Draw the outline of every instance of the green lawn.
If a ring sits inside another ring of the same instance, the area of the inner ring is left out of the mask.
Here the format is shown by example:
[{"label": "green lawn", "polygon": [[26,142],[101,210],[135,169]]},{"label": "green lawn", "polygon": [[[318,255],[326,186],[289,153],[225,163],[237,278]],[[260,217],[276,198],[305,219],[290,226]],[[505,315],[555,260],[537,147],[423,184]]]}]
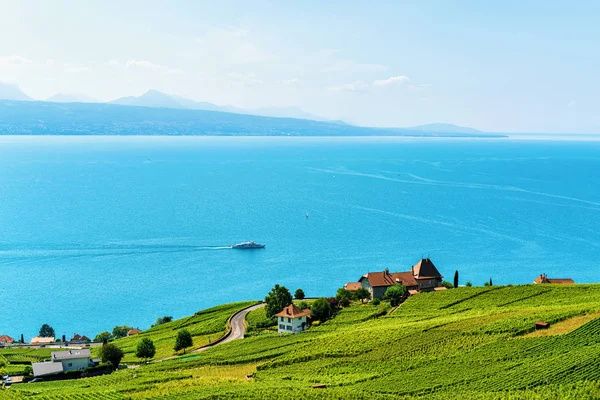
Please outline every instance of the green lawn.
[{"label": "green lawn", "polygon": [[[205,351],[99,377],[78,380],[14,386],[10,391],[12,398],[77,399],[81,398],[238,399],[294,398],[299,399],[343,398],[388,399],[404,398],[443,399],[456,398],[472,400],[495,399],[577,399],[600,398],[600,319],[580,317],[600,311],[600,285],[526,285],[508,287],[462,288],[413,296],[393,312],[384,302],[379,306],[354,304],[340,312],[334,319],[296,335],[266,332]],[[530,335],[536,320],[558,321],[582,321],[581,326],[572,326],[566,333],[544,336]],[[248,324],[262,320],[265,312],[255,311],[248,316]],[[327,389],[312,389],[314,384],[326,384]]]}]

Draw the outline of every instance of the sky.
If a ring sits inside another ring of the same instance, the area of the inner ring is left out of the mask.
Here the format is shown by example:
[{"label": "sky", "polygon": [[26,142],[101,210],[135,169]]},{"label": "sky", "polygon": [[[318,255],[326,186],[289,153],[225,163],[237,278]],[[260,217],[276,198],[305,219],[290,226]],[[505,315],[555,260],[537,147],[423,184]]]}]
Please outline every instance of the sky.
[{"label": "sky", "polygon": [[297,106],[312,114],[360,125],[405,127],[429,123],[450,123],[496,132],[600,133],[600,1],[426,1],[351,1],[287,1],[114,0],[60,1],[0,0],[0,82],[17,83],[28,96],[42,100],[56,93],[83,94],[102,101],[140,94],[152,89],[212,103],[247,108]]}]

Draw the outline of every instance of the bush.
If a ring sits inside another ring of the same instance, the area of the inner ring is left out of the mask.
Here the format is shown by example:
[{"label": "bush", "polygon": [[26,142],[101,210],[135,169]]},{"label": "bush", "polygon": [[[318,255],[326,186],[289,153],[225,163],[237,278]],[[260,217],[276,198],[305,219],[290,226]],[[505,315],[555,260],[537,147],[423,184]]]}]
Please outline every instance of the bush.
[{"label": "bush", "polygon": [[352,299],[353,295],[351,292],[344,288],[339,288],[337,291],[336,295],[336,299],[341,307],[345,307],[349,306]]},{"label": "bush", "polygon": [[106,343],[110,339],[111,335],[108,331],[105,331],[100,333],[94,338],[94,342],[99,342]]},{"label": "bush", "polygon": [[454,288],[454,284],[448,281],[445,280],[441,282],[442,286],[448,288],[446,289],[450,289]]},{"label": "bush", "polygon": [[399,305],[405,296],[407,292],[405,286],[401,284],[396,284],[387,288],[384,294],[384,299],[390,300],[390,304],[395,307]]},{"label": "bush", "polygon": [[325,298],[318,298],[313,304],[311,308],[311,316],[313,320],[325,321],[331,317],[332,313],[332,308],[330,302]]},{"label": "bush", "polygon": [[174,319],[173,318],[172,316],[165,316],[158,318],[155,323],[152,327],[160,325],[166,323],[170,322]]},{"label": "bush", "polygon": [[301,310],[310,309],[310,308],[309,304],[305,301],[300,301],[302,302],[299,302],[298,306]]},{"label": "bush", "polygon": [[376,306],[380,305],[380,301],[381,302],[379,298],[376,298],[372,300],[371,304],[375,306]]},{"label": "bush", "polygon": [[466,282],[466,287],[472,287],[472,283],[469,281]]}]

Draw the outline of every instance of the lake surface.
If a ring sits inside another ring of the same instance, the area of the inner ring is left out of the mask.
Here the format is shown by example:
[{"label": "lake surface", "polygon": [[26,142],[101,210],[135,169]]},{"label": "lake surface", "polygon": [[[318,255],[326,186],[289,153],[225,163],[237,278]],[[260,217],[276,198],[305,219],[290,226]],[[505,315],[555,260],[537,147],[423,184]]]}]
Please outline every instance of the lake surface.
[{"label": "lake surface", "polygon": [[[32,338],[44,322],[54,326],[58,335],[80,333],[91,337],[122,323],[146,329],[160,316],[171,315],[177,318],[223,302],[263,298],[276,282],[294,290],[300,286],[308,296],[333,295],[337,288],[371,270],[407,270],[423,256],[429,256],[449,281],[458,268],[461,281],[480,285],[491,277],[496,284],[530,283],[542,271],[552,277],[570,277],[579,283],[600,281],[600,142],[540,141],[501,139],[317,138],[100,137],[0,137],[0,334]],[[250,239],[267,245],[265,250],[239,251],[225,246]]]}]

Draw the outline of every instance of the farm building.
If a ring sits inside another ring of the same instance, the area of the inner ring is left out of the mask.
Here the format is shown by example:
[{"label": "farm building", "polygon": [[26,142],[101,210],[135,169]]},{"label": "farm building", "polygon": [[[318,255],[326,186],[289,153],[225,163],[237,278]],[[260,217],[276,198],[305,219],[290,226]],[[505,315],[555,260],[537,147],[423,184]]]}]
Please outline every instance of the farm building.
[{"label": "farm building", "polygon": [[411,295],[421,291],[426,291],[439,290],[443,277],[432,262],[427,258],[421,260],[412,267],[410,271],[390,273],[387,269],[381,272],[370,272],[362,276],[359,280],[360,285],[369,291],[373,298],[382,298],[387,288],[396,284],[401,284],[405,286]]},{"label": "farm building", "polygon": [[36,363],[32,363],[33,372],[35,377],[45,376],[70,371],[82,371],[86,368],[93,365],[90,359],[90,349],[82,349],[80,350],[73,350],[52,352],[50,361]]},{"label": "farm building", "polygon": [[298,333],[304,331],[307,327],[307,320],[310,316],[310,310],[308,309],[302,310],[293,304],[291,304],[283,309],[280,313],[276,314],[278,325],[278,333]]},{"label": "farm building", "polygon": [[541,275],[534,280],[534,284],[573,284],[575,283],[573,279],[567,278],[547,278],[546,274],[539,274]]},{"label": "farm building", "polygon": [[130,329],[127,333],[127,336],[131,336],[136,335],[143,332],[141,330],[137,328],[132,328],[134,329]]}]

